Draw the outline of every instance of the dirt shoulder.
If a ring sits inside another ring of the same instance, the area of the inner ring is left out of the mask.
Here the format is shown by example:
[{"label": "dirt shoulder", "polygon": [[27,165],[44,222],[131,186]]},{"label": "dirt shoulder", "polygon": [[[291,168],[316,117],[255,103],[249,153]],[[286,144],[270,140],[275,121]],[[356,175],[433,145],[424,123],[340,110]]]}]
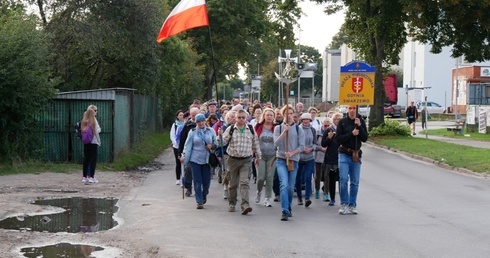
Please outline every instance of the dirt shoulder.
[{"label": "dirt shoulder", "polygon": [[[0,177],[0,219],[13,216],[32,215],[46,213],[52,213],[57,210],[52,207],[29,204],[37,199],[50,198],[89,197],[100,198],[111,197],[120,199],[135,187],[140,186],[147,173],[139,172],[97,172],[98,184],[86,185],[81,182],[81,172],[73,172],[71,173],[49,173],[9,175]],[[63,242],[91,244],[102,246],[109,246],[120,250],[118,257],[126,257],[133,256],[133,252],[125,239],[117,236],[117,230],[102,231],[88,234],[34,232],[0,229],[0,252],[3,257],[19,257],[16,251],[20,245],[29,246],[52,244]]]}]

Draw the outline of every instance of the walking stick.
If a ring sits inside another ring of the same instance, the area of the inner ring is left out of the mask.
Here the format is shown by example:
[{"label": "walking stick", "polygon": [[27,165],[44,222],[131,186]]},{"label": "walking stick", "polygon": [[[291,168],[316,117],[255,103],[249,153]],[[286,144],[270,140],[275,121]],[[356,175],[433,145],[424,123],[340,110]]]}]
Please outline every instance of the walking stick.
[{"label": "walking stick", "polygon": [[[289,83],[287,83],[286,86],[286,104],[288,107],[286,110],[285,120],[287,125],[289,125],[288,117],[289,117],[289,97]],[[286,140],[285,151],[286,153],[289,152],[289,131],[290,130],[286,131]],[[286,167],[288,167],[289,162],[289,158],[287,155],[286,157]]]},{"label": "walking stick", "polygon": [[181,178],[180,182],[182,191],[182,199],[184,199],[184,190],[185,186],[184,188],[185,182],[184,169],[184,165],[185,164],[181,163]]}]

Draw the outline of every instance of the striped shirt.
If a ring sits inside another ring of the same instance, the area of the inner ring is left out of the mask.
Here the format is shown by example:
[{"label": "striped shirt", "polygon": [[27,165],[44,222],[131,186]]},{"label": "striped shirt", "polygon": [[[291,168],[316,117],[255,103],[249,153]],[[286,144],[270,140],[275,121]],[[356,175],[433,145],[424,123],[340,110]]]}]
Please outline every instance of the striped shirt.
[{"label": "striped shirt", "polygon": [[[229,156],[239,158],[243,158],[250,157],[254,152],[257,159],[261,159],[260,143],[256,133],[252,134],[247,125],[241,129],[235,125],[232,125],[227,128],[223,134],[223,143],[220,142],[220,139],[218,139],[218,145],[224,145],[228,144],[227,152]],[[230,131],[233,126],[234,130],[232,135],[230,138]]]}]

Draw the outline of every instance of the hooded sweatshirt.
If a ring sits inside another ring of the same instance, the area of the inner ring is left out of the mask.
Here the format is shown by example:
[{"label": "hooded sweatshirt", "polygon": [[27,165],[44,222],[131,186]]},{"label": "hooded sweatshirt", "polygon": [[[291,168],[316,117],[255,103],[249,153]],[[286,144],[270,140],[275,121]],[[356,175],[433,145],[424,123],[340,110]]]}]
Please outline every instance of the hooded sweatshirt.
[{"label": "hooded sweatshirt", "polygon": [[[304,142],[305,146],[304,149],[311,148],[313,149],[313,151],[309,153],[305,153],[301,152],[300,155],[300,161],[309,161],[314,159],[315,157],[315,151],[317,150],[321,150],[321,146],[317,146],[316,141],[316,135],[314,137],[313,132],[311,125],[309,126],[305,126],[301,123],[300,128],[302,128],[304,132],[304,137],[305,141]],[[316,134],[316,130],[315,129],[315,134]]]}]

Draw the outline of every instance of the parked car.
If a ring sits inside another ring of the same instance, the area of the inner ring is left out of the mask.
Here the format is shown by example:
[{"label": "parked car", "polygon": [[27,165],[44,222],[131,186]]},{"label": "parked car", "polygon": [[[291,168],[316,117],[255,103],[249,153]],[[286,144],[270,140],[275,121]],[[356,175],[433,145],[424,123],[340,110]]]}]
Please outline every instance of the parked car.
[{"label": "parked car", "polygon": [[[437,103],[429,101],[427,101],[427,110],[429,114],[440,114],[445,113],[445,108],[440,105]],[[417,108],[418,112],[422,112],[421,111],[425,106],[426,102],[421,102],[417,103]]]},{"label": "parked car", "polygon": [[385,116],[394,117],[401,117],[401,106],[399,105],[392,105],[388,103],[387,102],[384,106],[384,114]]}]

